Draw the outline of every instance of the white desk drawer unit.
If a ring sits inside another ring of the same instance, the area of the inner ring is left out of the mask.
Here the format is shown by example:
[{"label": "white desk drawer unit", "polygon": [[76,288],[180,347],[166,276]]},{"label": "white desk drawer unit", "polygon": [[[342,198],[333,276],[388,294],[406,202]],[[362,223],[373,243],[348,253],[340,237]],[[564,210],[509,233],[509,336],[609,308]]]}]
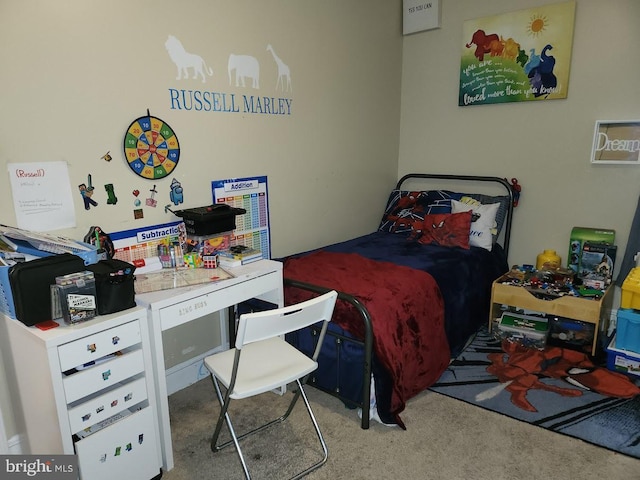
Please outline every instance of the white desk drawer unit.
[{"label": "white desk drawer unit", "polygon": [[85,401],[81,404],[68,410],[71,433],[77,433],[92,425],[103,421],[147,399],[147,395],[146,382],[144,378],[140,378],[131,382],[125,383],[118,387],[96,397],[91,398]]},{"label": "white desk drawer unit", "polygon": [[153,458],[158,454],[155,439],[154,420],[154,413],[147,408],[135,412],[115,422],[109,426],[81,440],[76,443],[80,471],[85,480],[144,479],[150,479],[159,474],[158,465],[147,461],[149,457]]},{"label": "white desk drawer unit", "polygon": [[139,373],[144,371],[144,364],[143,355],[141,350],[135,350],[130,352],[114,356],[109,360],[78,372],[64,377],[63,382],[67,404],[72,403],[95,392],[108,388]]},{"label": "white desk drawer unit", "polygon": [[60,369],[64,372],[71,369],[91,362],[141,342],[140,322],[130,322],[123,325],[109,329],[63,345],[58,348],[58,354],[60,361]]},{"label": "white desk drawer unit", "polygon": [[5,317],[25,425],[30,454],[77,454],[80,480],[95,480],[119,478],[130,478],[134,480],[150,480],[161,475],[161,458],[157,419],[157,407],[147,322],[145,309],[137,307],[120,313],[103,316],[71,326],[61,324],[59,328],[42,331]]}]

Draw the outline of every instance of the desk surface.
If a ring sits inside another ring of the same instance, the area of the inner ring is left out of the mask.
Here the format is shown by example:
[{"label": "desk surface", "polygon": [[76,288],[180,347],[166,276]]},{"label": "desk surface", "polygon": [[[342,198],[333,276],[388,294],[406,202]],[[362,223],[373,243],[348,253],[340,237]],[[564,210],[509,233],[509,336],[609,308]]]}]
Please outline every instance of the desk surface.
[{"label": "desk surface", "polygon": [[265,275],[276,272],[282,272],[283,266],[281,262],[270,260],[262,260],[245,265],[225,269],[234,277],[220,281],[189,286],[168,290],[163,290],[139,294],[135,295],[137,303],[148,307],[153,310],[157,310],[163,308],[192,299],[199,296],[226,289]]}]

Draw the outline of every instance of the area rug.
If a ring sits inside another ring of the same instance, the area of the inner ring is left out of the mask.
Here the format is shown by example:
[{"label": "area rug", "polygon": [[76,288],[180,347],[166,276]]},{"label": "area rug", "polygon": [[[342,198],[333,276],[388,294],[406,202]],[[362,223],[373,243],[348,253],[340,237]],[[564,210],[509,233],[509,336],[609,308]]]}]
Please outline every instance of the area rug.
[{"label": "area rug", "polygon": [[[555,432],[571,436],[632,457],[640,458],[640,379],[612,372],[603,367],[573,369],[567,368],[567,359],[573,362],[583,354],[569,350],[549,347],[543,352],[536,350],[532,358],[522,359],[509,344],[503,344],[483,329],[473,341],[451,364],[431,390]],[[573,381],[590,386],[592,391],[569,382]],[[574,363],[574,366],[587,367],[586,363]]]}]

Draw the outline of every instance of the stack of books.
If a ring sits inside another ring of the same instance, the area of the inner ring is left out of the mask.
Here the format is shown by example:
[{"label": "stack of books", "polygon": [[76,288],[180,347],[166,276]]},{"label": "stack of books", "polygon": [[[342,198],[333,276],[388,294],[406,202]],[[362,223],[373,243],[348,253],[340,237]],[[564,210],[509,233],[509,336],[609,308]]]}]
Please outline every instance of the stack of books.
[{"label": "stack of books", "polygon": [[247,264],[259,260],[263,258],[263,254],[260,250],[249,247],[241,246],[235,246],[228,249],[219,251],[218,254],[219,262],[222,267],[234,267]]}]

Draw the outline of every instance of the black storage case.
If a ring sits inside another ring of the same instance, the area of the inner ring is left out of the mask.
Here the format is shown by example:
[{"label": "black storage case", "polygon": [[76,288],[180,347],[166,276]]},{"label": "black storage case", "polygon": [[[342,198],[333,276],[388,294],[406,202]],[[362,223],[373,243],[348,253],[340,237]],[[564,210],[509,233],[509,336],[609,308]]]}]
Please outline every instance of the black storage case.
[{"label": "black storage case", "polygon": [[52,319],[51,304],[51,292],[50,285],[55,284],[55,277],[83,271],[86,269],[84,261],[81,257],[68,253],[64,253],[36,259],[26,262],[16,264],[10,267],[8,275],[15,307],[16,318],[27,326],[32,326],[38,323]]},{"label": "black storage case", "polygon": [[117,259],[100,260],[95,264],[87,266],[86,269],[94,273],[96,292],[97,309],[99,315],[104,315],[121,311],[136,306],[135,297],[134,274],[136,267],[130,263]]},{"label": "black storage case", "polygon": [[188,234],[199,236],[210,235],[230,231],[236,229],[235,219],[236,215],[241,215],[246,213],[246,209],[232,207],[226,204],[216,204],[214,205],[186,209],[173,212],[177,216],[182,217]]}]

